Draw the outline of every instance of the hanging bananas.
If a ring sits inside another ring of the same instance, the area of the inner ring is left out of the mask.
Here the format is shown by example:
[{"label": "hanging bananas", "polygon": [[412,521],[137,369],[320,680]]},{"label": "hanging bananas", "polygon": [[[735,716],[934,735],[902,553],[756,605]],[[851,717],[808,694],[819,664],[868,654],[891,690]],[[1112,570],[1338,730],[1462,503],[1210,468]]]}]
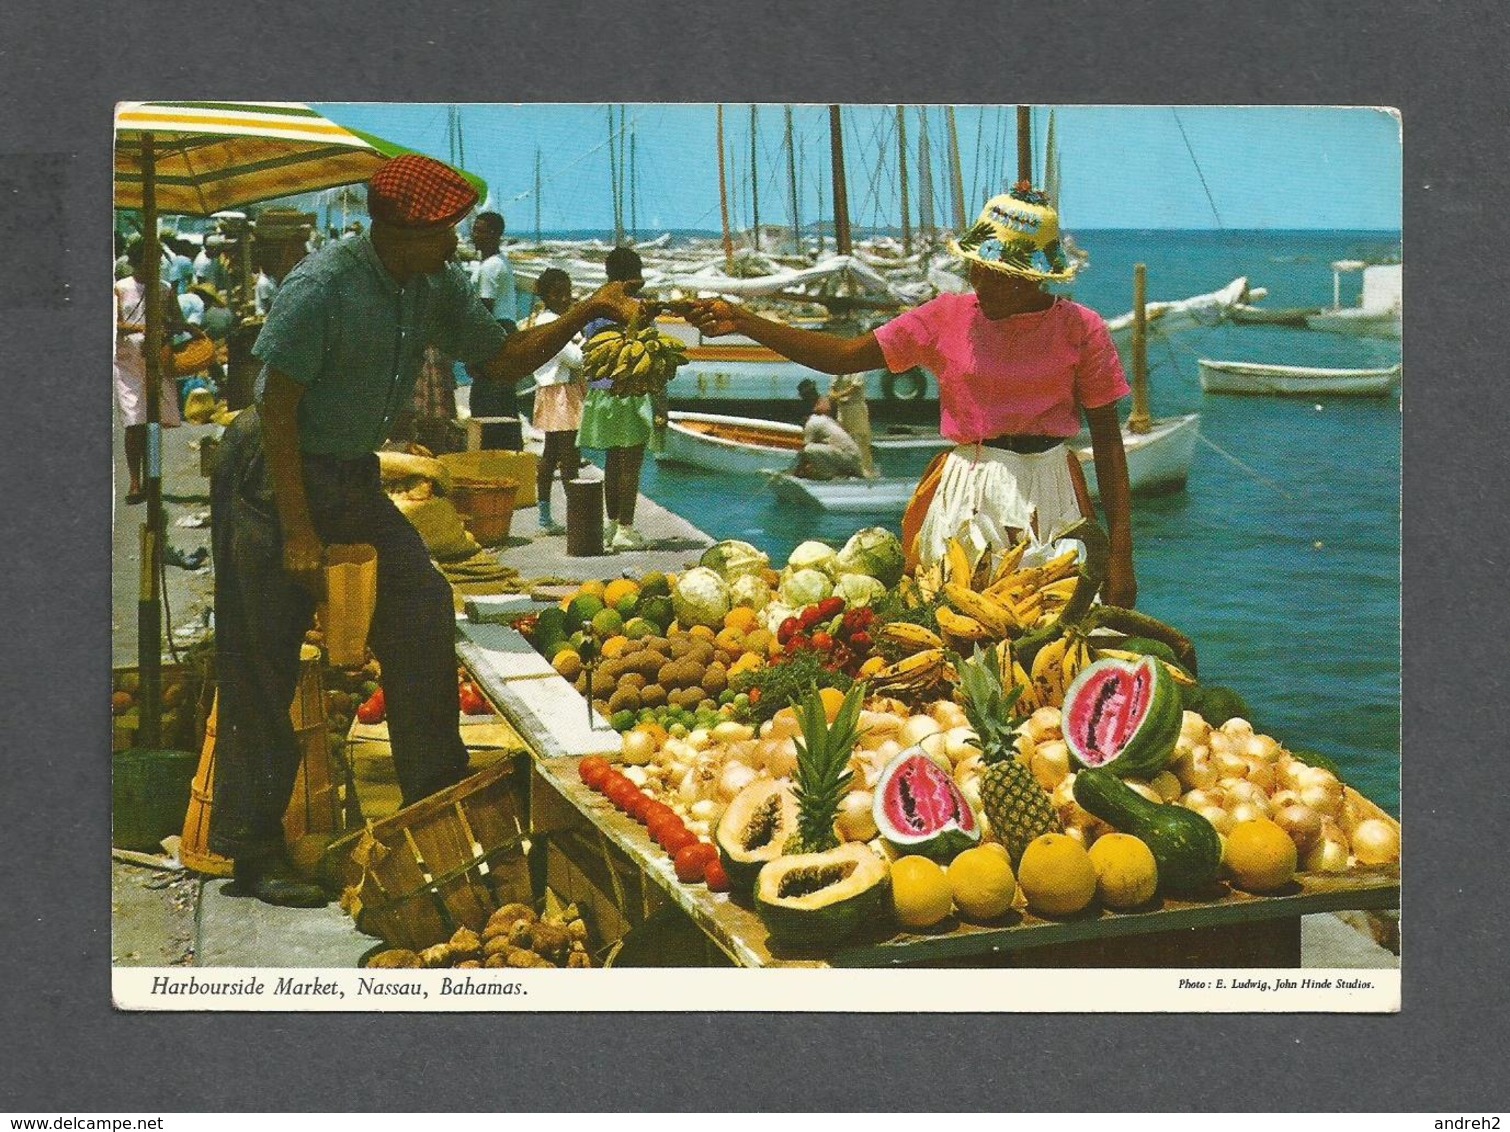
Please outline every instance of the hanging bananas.
[{"label": "hanging bananas", "polygon": [[675,376],[676,369],[687,362],[682,344],[677,340],[662,336],[654,327],[612,327],[595,334],[584,346],[584,371],[591,380],[611,379],[613,383],[610,392],[616,396],[632,396],[658,392]]}]

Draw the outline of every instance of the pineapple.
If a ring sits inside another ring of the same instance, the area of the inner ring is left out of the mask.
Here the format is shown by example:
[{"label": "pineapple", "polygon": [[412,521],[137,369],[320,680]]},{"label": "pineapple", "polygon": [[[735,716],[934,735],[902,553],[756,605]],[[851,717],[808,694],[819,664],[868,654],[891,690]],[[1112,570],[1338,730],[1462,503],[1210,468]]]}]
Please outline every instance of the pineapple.
[{"label": "pineapple", "polygon": [[986,768],[981,781],[981,798],[987,821],[1008,852],[1015,869],[1027,845],[1041,834],[1064,831],[1051,798],[1017,756],[1012,710],[1021,688],[1004,695],[1001,678],[990,656],[978,650],[971,660],[956,663],[966,716],[977,736]]},{"label": "pineapple", "polygon": [[852,776],[847,766],[859,736],[858,721],[864,697],[864,686],[856,684],[845,696],[832,724],[828,723],[824,701],[816,690],[809,692],[796,708],[803,736],[798,742],[794,792],[798,803],[797,830],[784,846],[785,854],[819,853],[837,848],[840,844],[835,828],[840,803],[847,792]]}]

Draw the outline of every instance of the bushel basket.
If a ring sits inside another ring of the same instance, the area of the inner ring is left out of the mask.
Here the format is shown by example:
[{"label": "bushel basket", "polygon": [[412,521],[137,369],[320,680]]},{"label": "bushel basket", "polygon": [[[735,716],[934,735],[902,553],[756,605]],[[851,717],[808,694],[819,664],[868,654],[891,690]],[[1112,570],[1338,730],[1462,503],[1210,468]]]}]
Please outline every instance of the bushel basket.
[{"label": "bushel basket", "polygon": [[396,946],[418,950],[448,940],[460,926],[481,931],[492,912],[508,902],[529,902],[533,896],[523,842],[525,768],[519,760],[506,759],[460,783],[404,809],[339,843],[337,866],[346,885],[341,905],[353,916],[359,929]]}]

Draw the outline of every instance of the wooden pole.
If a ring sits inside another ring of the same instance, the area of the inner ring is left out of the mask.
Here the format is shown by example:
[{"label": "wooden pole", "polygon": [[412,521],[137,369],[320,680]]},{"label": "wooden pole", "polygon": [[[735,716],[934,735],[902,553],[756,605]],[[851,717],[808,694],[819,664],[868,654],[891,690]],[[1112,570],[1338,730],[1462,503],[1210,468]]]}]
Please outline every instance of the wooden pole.
[{"label": "wooden pole", "polygon": [[908,158],[904,108],[899,104],[897,108],[899,183],[901,224],[904,254],[910,256],[912,252],[912,234],[909,210]]},{"label": "wooden pole", "polygon": [[151,132],[142,134],[143,210],[143,235],[145,242],[142,266],[145,294],[144,317],[147,435],[145,469],[146,521],[141,533],[140,554],[141,578],[138,612],[138,655],[141,698],[137,746],[153,750],[161,745],[161,616],[160,559],[164,526],[161,473],[161,355],[164,315],[161,305],[160,274],[162,250],[158,235],[158,215],[155,194],[155,139]]},{"label": "wooden pole", "polygon": [[1133,372],[1132,390],[1133,404],[1128,423],[1128,430],[1136,435],[1150,432],[1152,423],[1149,407],[1147,361],[1146,316],[1146,264],[1138,263],[1134,267],[1133,333],[1132,338]]},{"label": "wooden pole", "polygon": [[730,230],[726,180],[723,117],[723,107],[720,103],[716,108],[716,136],[718,151],[719,193],[723,243],[726,267],[732,271],[733,263],[733,248]]},{"label": "wooden pole", "polygon": [[1032,182],[1033,176],[1031,107],[1020,104],[1017,108],[1017,123],[1018,179]]},{"label": "wooden pole", "polygon": [[962,171],[955,112],[955,108],[951,105],[946,108],[946,119],[949,149],[952,199],[955,231],[963,232],[967,224],[962,179]]},{"label": "wooden pole", "polygon": [[798,180],[792,109],[788,104],[784,112],[791,214],[791,219],[793,234],[793,253],[801,255],[803,246],[799,208]]},{"label": "wooden pole", "polygon": [[850,224],[848,209],[840,106],[831,104],[829,110],[832,157],[836,252],[840,255],[849,255],[852,251]]}]

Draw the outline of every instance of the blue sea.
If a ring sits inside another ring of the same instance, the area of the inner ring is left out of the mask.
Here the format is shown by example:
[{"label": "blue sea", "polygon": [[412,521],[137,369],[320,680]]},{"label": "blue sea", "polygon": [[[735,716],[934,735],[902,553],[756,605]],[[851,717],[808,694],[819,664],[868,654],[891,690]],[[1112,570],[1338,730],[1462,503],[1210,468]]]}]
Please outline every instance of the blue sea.
[{"label": "blue sea", "polygon": [[[1342,367],[1379,367],[1399,361],[1399,344],[1273,327],[1224,325],[1150,343],[1150,381],[1154,415],[1200,412],[1202,436],[1227,454],[1199,444],[1185,492],[1134,504],[1134,532],[1140,608],[1180,628],[1197,644],[1202,679],[1235,687],[1248,700],[1256,725],[1290,747],[1321,752],[1336,760],[1348,782],[1398,814],[1400,690],[1400,411],[1398,397],[1323,401],[1203,395],[1196,358]],[[1333,260],[1398,256],[1400,239],[1393,233],[1100,231],[1078,235],[1092,263],[1073,283],[1073,298],[1111,317],[1131,309],[1133,264],[1146,263],[1149,301],[1175,299],[1216,289],[1241,275],[1270,292],[1263,305],[1278,307],[1330,306]],[[803,539],[818,538],[837,546],[862,525],[897,525],[897,516],[824,516],[780,508],[764,488],[740,479],[647,462],[641,490],[714,536],[747,539],[780,560]],[[1357,302],[1359,278],[1343,276],[1343,304]]]}]

